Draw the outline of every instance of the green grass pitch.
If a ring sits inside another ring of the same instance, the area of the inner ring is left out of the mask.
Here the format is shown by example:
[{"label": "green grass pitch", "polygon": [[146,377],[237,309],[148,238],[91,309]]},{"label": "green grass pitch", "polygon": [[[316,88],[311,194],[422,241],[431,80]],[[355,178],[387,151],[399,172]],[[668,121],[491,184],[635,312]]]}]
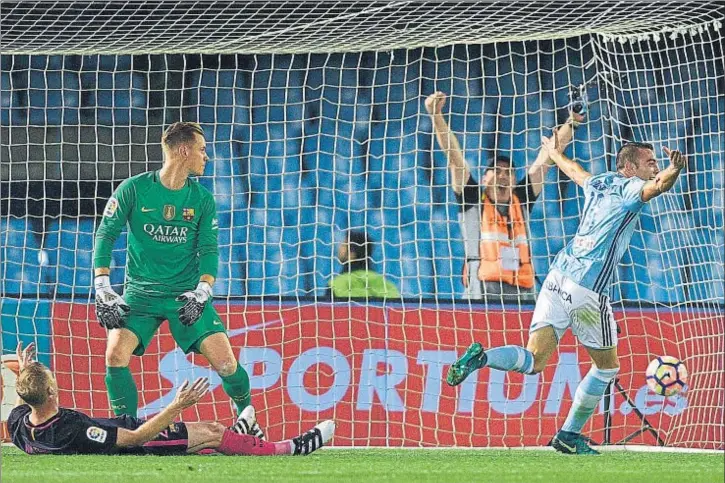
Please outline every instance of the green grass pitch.
[{"label": "green grass pitch", "polygon": [[647,483],[715,483],[724,481],[725,461],[723,454],[708,454],[609,452],[600,456],[572,457],[548,451],[524,450],[336,450],[324,449],[308,457],[288,457],[266,458],[209,456],[158,457],[146,456],[27,456],[15,448],[2,447],[2,481],[16,483],[45,483],[68,482],[78,483],[121,482],[155,483],[210,482],[342,482],[346,481],[425,482],[499,483],[516,482],[586,483],[591,482],[616,483],[640,482]]}]

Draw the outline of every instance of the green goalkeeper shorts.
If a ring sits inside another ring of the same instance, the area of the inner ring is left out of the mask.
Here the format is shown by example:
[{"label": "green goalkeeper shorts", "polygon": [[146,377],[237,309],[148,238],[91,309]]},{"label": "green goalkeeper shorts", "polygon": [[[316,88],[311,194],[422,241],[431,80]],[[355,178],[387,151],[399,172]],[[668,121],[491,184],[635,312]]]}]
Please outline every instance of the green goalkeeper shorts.
[{"label": "green goalkeeper shorts", "polygon": [[173,298],[143,297],[128,293],[125,299],[131,310],[126,318],[126,328],[133,332],[137,337],[139,342],[133,354],[139,356],[143,355],[146,349],[163,322],[168,319],[171,334],[178,345],[185,353],[195,352],[200,354],[200,346],[203,340],[214,333],[226,333],[225,327],[222,321],[211,302],[207,303],[199,320],[190,326],[186,326],[180,323],[178,309],[183,306],[184,302],[178,302]]}]

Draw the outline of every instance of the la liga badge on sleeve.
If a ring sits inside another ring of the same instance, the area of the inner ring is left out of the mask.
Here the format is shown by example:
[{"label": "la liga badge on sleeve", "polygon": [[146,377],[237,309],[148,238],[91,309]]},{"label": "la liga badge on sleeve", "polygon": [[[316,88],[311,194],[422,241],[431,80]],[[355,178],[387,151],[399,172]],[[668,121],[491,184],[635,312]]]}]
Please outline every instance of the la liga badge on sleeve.
[{"label": "la liga badge on sleeve", "polygon": [[99,443],[105,443],[107,436],[107,431],[97,427],[91,426],[86,430],[86,435],[88,439]]}]

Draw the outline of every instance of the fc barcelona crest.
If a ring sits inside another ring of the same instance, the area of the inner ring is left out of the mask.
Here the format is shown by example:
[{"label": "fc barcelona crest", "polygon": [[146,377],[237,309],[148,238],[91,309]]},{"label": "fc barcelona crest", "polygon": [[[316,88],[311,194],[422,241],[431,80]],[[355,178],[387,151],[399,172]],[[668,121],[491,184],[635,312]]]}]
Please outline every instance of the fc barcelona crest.
[{"label": "fc barcelona crest", "polygon": [[183,208],[183,211],[182,216],[184,221],[192,221],[195,215],[195,211],[194,208]]},{"label": "fc barcelona crest", "polygon": [[175,218],[175,206],[173,205],[164,205],[163,211],[163,215],[165,220],[170,221]]}]

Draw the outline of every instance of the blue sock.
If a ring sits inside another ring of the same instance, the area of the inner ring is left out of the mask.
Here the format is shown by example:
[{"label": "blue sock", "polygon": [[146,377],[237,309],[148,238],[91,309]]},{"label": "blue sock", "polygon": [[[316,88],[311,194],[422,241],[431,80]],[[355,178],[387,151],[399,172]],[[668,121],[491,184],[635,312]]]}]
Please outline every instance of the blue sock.
[{"label": "blue sock", "polygon": [[534,362],[533,354],[529,351],[519,346],[509,345],[490,349],[485,352],[487,358],[486,367],[504,371],[514,371],[526,374],[531,374],[533,370]]},{"label": "blue sock", "polygon": [[581,382],[576,390],[572,406],[562,427],[562,431],[579,434],[587,421],[591,416],[602,398],[607,387],[617,373],[619,369],[599,369],[593,366]]}]

